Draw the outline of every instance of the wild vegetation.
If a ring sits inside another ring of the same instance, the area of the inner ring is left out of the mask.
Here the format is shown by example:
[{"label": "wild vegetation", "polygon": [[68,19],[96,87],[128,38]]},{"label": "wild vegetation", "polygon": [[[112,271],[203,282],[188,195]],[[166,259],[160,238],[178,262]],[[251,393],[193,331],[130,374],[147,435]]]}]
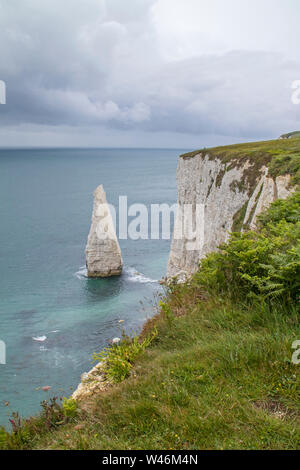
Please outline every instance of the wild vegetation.
[{"label": "wild vegetation", "polygon": [[260,232],[249,231],[233,233],[228,243],[221,245],[219,252],[211,253],[203,260],[200,270],[193,277],[192,283],[210,293],[224,295],[233,300],[256,299],[263,303],[267,300],[280,302],[288,307],[299,305],[300,281],[300,193],[298,192],[286,201],[281,200],[274,203],[266,214],[260,217]]},{"label": "wild vegetation", "polygon": [[56,400],[44,402],[41,416],[22,421],[15,414],[12,432],[0,431],[0,447],[7,449],[224,449],[300,449],[300,433],[299,366],[293,359],[293,343],[300,338],[299,316],[300,312],[300,193],[296,192],[289,200],[275,202],[267,212],[260,217],[260,228],[259,232],[233,233],[228,243],[221,246],[219,251],[211,254],[202,262],[198,272],[185,284],[171,283],[161,299],[156,317],[148,321],[139,337],[124,339],[119,346],[112,346],[96,357],[107,362],[107,377],[114,385],[81,406],[70,399],[59,405]]},{"label": "wild vegetation", "polygon": [[265,165],[269,167],[271,176],[275,177],[289,173],[292,175],[292,184],[300,184],[300,134],[291,139],[238,144],[207,149],[202,149],[182,155],[182,158],[192,158],[200,153],[208,154],[212,159],[217,157],[227,164],[227,170],[232,162],[242,165],[246,161],[251,161],[254,167],[251,170],[250,174],[256,175],[255,167],[259,167]]},{"label": "wild vegetation", "polygon": [[103,362],[105,374],[107,379],[110,383],[117,383],[121,382],[130,375],[130,372],[137,357],[142,354],[155,338],[157,334],[157,330],[154,328],[150,335],[142,339],[135,335],[133,338],[123,335],[123,341],[118,344],[105,349],[99,353],[94,353],[93,356],[94,361]]},{"label": "wild vegetation", "polygon": [[293,131],[295,132],[291,132],[286,134],[281,135],[282,140],[283,139],[287,139],[300,137],[300,131]]}]

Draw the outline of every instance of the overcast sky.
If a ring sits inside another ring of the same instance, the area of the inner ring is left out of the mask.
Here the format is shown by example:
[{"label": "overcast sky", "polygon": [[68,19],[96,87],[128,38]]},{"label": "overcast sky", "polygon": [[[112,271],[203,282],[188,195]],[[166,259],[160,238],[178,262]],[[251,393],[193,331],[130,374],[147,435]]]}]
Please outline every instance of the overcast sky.
[{"label": "overcast sky", "polygon": [[217,144],[278,137],[281,133],[300,129],[300,106],[292,103],[292,83],[300,78],[300,0],[41,0],[0,0],[0,79],[5,81],[7,88],[7,105],[0,105],[0,146],[130,146],[191,148]]}]

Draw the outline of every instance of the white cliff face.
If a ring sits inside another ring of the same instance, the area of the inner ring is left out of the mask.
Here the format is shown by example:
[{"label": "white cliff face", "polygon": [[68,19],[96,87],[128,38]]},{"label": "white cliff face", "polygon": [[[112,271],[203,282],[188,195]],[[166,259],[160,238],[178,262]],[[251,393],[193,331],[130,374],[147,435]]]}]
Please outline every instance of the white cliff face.
[{"label": "white cliff face", "polygon": [[115,233],[114,224],[106,198],[105,192],[101,184],[94,192],[94,204],[92,218],[92,222],[86,249],[86,263],[89,277],[108,277],[122,274],[123,262],[120,247]]},{"label": "white cliff face", "polygon": [[[217,157],[212,158],[208,155],[199,154],[192,157],[180,157],[177,171],[178,199],[179,210],[176,217],[173,237],[167,271],[167,278],[176,276],[180,279],[184,279],[198,269],[200,260],[210,252],[214,251],[229,238],[229,232],[242,230],[244,228],[256,229],[257,216],[277,198],[287,198],[293,190],[290,186],[290,175],[280,176],[275,180],[268,175],[268,168],[264,166],[258,167],[252,162],[248,160],[224,163]],[[191,244],[184,234],[179,236],[182,231],[182,216],[185,205],[192,205],[195,218],[196,206],[204,205],[204,222],[203,241],[197,249],[191,249]]]}]

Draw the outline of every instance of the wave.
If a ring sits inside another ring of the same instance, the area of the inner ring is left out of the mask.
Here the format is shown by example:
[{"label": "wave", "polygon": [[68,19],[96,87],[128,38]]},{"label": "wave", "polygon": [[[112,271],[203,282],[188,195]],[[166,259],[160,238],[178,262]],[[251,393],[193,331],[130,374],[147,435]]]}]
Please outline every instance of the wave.
[{"label": "wave", "polygon": [[86,279],[88,278],[88,274],[87,271],[86,266],[82,266],[79,270],[79,271],[76,272],[75,275],[79,280]]},{"label": "wave", "polygon": [[37,337],[32,337],[33,340],[39,342],[44,342],[47,338],[47,336],[39,336]]},{"label": "wave", "polygon": [[147,277],[141,273],[137,272],[135,268],[131,267],[124,270],[124,273],[128,281],[132,282],[147,283],[157,283],[160,281],[152,279],[148,277]]},{"label": "wave", "polygon": [[[137,271],[134,267],[131,267],[124,269],[123,274],[128,282],[149,283],[158,283],[159,281],[150,278]],[[86,266],[82,266],[75,274],[75,276],[80,280],[86,279],[88,278]]]}]

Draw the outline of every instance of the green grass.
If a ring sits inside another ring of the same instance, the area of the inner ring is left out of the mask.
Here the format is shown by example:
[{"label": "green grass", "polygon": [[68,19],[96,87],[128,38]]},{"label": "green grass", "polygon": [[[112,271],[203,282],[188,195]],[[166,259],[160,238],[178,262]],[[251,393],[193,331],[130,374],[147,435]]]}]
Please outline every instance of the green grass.
[{"label": "green grass", "polygon": [[0,428],[0,448],[7,449],[214,449],[300,449],[300,366],[293,363],[293,343],[300,339],[300,244],[300,193],[296,192],[288,200],[275,202],[267,212],[260,217],[260,232],[233,233],[228,243],[222,245],[218,252],[209,254],[201,263],[198,271],[184,284],[170,283],[165,296],[159,303],[157,316],[147,322],[140,337],[125,338],[119,346],[112,346],[94,357],[105,362],[103,369],[111,386],[104,391],[80,404],[71,400],[43,402],[40,416],[21,422],[17,413],[12,417],[13,430],[10,434]]},{"label": "green grass", "polygon": [[289,173],[292,175],[294,184],[300,184],[300,136],[296,135],[291,139],[285,140],[278,140],[239,144],[199,150],[180,156],[186,160],[200,154],[208,154],[212,159],[217,157],[227,164],[227,170],[230,169],[230,164],[241,165],[248,159],[253,165],[247,173],[247,179],[251,181],[251,173],[256,179],[257,175],[257,169],[263,165],[269,166],[271,176],[275,177]]},{"label": "green grass", "polygon": [[290,138],[295,138],[300,137],[300,131],[296,131],[292,132],[285,134],[282,135],[281,138],[289,139]]},{"label": "green grass", "polygon": [[194,289],[184,285],[171,295],[168,301],[173,314],[166,317],[163,313],[154,321],[147,325],[147,330],[156,325],[158,333],[154,343],[136,362],[129,378],[93,399],[85,412],[81,411],[72,423],[47,429],[43,427],[41,418],[32,419],[25,427],[25,439],[11,444],[14,448],[54,449],[295,449],[300,447],[299,366],[291,364],[292,351],[291,345],[300,335],[299,319],[296,310],[285,312],[280,308],[270,311],[267,307],[234,305],[221,299],[209,300],[196,299]]}]

